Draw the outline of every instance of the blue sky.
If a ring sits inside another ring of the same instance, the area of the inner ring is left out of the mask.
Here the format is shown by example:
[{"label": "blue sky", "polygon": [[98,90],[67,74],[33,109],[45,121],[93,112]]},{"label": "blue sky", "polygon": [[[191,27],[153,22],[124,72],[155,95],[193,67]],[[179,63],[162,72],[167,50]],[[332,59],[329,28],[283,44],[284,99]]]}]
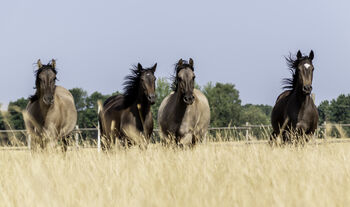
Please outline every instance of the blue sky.
[{"label": "blue sky", "polygon": [[350,94],[350,26],[350,1],[308,0],[284,0],[206,1],[193,1],[179,0],[175,1],[151,0],[106,1],[70,0],[51,1],[45,0],[13,0],[0,2],[0,103],[7,103],[20,97],[27,97],[34,92],[34,64],[39,57],[44,64],[52,58],[57,59],[59,84],[67,88],[82,87],[90,93],[96,91],[107,93],[122,89],[123,78],[128,74],[131,65],[140,62],[146,67],[158,62],[156,76],[161,77],[171,77],[174,63],[180,58],[194,58],[197,81],[201,86],[210,81],[215,82],[233,83],[239,91],[243,103],[268,104],[272,105],[281,91],[281,79],[290,76],[283,57],[290,52],[296,53],[298,49],[307,54],[312,48],[315,53],[314,91],[317,103],[323,100],[335,98],[341,93]]}]

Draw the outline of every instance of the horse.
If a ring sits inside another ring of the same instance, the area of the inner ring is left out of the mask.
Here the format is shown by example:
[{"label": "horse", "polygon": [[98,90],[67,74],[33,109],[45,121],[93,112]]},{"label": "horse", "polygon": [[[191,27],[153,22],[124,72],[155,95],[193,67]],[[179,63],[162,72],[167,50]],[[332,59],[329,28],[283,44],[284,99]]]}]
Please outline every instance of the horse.
[{"label": "horse", "polygon": [[54,138],[63,142],[63,150],[66,151],[68,143],[67,136],[69,136],[76,124],[77,120],[77,112],[75,106],[74,99],[71,93],[66,89],[60,86],[56,86],[57,75],[56,62],[53,58],[47,65],[43,65],[39,59],[37,63],[38,68],[35,72],[36,79],[35,82],[35,88],[36,90],[35,94],[29,97],[29,101],[24,114],[25,119],[25,124],[29,134],[32,138],[33,148],[40,146],[42,149],[46,148],[48,143],[53,143]]},{"label": "horse", "polygon": [[166,97],[162,102],[159,108],[158,115],[158,121],[160,128],[160,134],[163,140],[168,141],[175,141],[176,144],[181,147],[187,146],[192,147],[198,142],[206,136],[210,120],[210,110],[208,101],[204,94],[199,90],[194,88],[195,84],[194,63],[191,57],[188,61],[180,59],[175,66],[172,87],[173,92]]},{"label": "horse", "polygon": [[156,78],[154,74],[156,70],[157,64],[149,68],[144,68],[139,62],[138,65],[133,67],[131,70],[131,74],[125,78],[124,87],[124,92],[125,93],[109,97],[104,103],[101,111],[99,114],[100,129],[102,137],[102,147],[104,150],[111,149],[112,145],[119,141],[120,145],[124,147],[128,147],[132,145],[139,144],[143,146],[147,145],[153,132],[153,123],[151,107],[155,102],[156,98],[155,91],[155,82]]},{"label": "horse", "polygon": [[311,50],[308,56],[303,56],[299,49],[295,58],[290,55],[286,58],[287,64],[292,74],[292,78],[288,78],[283,80],[285,91],[279,95],[277,99],[271,115],[271,123],[273,128],[273,132],[270,141],[275,141],[281,134],[283,143],[291,142],[293,137],[292,135],[296,135],[296,141],[308,141],[308,137],[314,133],[317,128],[318,122],[318,111],[311,96],[314,66],[313,67],[314,52]]}]

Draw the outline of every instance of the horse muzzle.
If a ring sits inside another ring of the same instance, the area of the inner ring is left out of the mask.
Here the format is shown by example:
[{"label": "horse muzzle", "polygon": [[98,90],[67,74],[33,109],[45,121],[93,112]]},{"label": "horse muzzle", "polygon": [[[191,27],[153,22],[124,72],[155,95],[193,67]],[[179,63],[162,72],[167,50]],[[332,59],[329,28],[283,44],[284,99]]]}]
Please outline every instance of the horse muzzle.
[{"label": "horse muzzle", "polygon": [[307,95],[311,94],[312,88],[312,86],[310,85],[307,85],[303,86],[303,90],[302,88],[303,93]]},{"label": "horse muzzle", "polygon": [[185,95],[183,98],[183,99],[185,103],[185,104],[190,105],[192,105],[194,101],[194,99],[195,99],[193,95],[192,94],[190,95]]},{"label": "horse muzzle", "polygon": [[43,98],[43,102],[47,105],[52,105],[54,102],[54,97],[52,96],[44,96]]},{"label": "horse muzzle", "polygon": [[154,94],[150,94],[152,95],[148,95],[147,98],[148,100],[151,105],[155,104],[156,99],[156,95]]}]

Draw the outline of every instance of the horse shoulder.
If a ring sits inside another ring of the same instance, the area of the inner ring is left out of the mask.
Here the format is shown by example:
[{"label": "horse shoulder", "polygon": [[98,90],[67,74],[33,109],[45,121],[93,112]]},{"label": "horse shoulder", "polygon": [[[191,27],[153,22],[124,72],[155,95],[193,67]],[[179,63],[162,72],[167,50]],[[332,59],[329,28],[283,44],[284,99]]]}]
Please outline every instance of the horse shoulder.
[{"label": "horse shoulder", "polygon": [[57,124],[61,126],[63,131],[67,132],[67,133],[73,130],[76,124],[77,120],[77,112],[75,106],[74,99],[71,93],[66,89],[60,86],[56,86],[55,95],[55,105],[51,111],[51,116],[60,117],[60,123]]},{"label": "horse shoulder", "polygon": [[208,100],[206,96],[199,90],[198,89],[194,89],[194,94],[197,99],[198,99],[198,103],[202,110],[206,110],[204,111],[202,112],[209,112],[210,114],[210,109]]},{"label": "horse shoulder", "polygon": [[209,127],[210,121],[210,108],[208,100],[204,94],[200,91],[196,89],[195,89],[194,93],[196,97],[198,100],[197,105],[198,103],[198,107],[197,111],[199,112],[197,117],[196,126],[200,127],[202,131],[203,128],[206,128],[205,129]]},{"label": "horse shoulder", "polygon": [[276,104],[282,100],[286,99],[291,93],[291,90],[287,90],[287,91],[282,92],[278,97],[276,100]]}]

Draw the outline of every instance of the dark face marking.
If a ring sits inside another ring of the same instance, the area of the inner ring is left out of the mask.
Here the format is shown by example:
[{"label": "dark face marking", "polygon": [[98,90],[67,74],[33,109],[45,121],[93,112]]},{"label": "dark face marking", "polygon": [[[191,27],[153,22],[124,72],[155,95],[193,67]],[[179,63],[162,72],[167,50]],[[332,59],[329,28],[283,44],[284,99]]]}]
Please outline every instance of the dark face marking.
[{"label": "dark face marking", "polygon": [[141,78],[140,78],[142,90],[150,104],[154,104],[156,99],[155,90],[155,83],[156,77],[154,76],[154,72],[151,70],[145,70],[141,72]]},{"label": "dark face marking", "polygon": [[188,68],[184,68],[179,71],[176,78],[177,78],[178,84],[178,89],[181,94],[182,97],[185,104],[190,105],[193,103],[195,98],[193,94],[194,87],[195,81],[195,75],[192,69]]},{"label": "dark face marking", "polygon": [[56,78],[56,74],[50,69],[44,69],[39,75],[39,85],[38,90],[41,92],[39,93],[43,101],[46,105],[52,105],[54,101],[55,84]]}]

